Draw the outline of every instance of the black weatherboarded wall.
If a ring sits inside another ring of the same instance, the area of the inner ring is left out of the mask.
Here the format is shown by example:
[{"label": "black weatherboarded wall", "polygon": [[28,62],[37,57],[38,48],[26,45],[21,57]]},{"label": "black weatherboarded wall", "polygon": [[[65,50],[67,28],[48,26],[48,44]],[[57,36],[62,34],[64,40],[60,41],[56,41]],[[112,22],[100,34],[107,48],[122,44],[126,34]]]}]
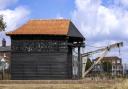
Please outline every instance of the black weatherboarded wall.
[{"label": "black weatherboarded wall", "polygon": [[[34,53],[28,54],[22,54],[24,53],[18,54],[18,53],[12,56],[15,56],[15,58],[13,58],[12,63],[12,79],[64,79],[69,78],[72,76],[68,74],[72,72],[68,70],[68,63],[66,59],[67,55],[65,52],[65,54],[63,53],[54,53],[50,55],[40,54],[42,53],[38,54]],[[61,57],[62,58],[57,58],[57,57]]]},{"label": "black weatherboarded wall", "polygon": [[[69,60],[71,50],[67,50],[70,48],[67,45],[67,41],[64,39],[60,39],[62,37],[58,37],[55,39],[53,36],[54,40],[52,40],[46,37],[46,38],[42,36],[42,37],[35,36],[36,39],[33,39],[33,36],[30,37],[30,35],[27,39],[23,39],[26,37],[22,36],[22,38],[18,37],[13,39],[12,42],[12,54],[11,71],[12,79],[71,79],[72,77],[72,61],[71,57]],[[41,38],[45,39],[43,40],[41,40]],[[58,38],[59,38],[58,41],[57,38]],[[39,40],[36,40],[37,38]]]}]

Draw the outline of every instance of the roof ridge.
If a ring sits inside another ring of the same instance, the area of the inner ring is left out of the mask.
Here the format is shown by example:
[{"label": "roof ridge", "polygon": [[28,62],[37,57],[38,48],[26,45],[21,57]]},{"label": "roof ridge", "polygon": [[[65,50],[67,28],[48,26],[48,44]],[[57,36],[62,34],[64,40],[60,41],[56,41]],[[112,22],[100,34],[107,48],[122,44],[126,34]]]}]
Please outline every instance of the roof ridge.
[{"label": "roof ridge", "polygon": [[60,21],[58,20],[63,21],[72,21],[69,19],[31,19],[28,21],[51,21],[49,20],[54,21]]}]

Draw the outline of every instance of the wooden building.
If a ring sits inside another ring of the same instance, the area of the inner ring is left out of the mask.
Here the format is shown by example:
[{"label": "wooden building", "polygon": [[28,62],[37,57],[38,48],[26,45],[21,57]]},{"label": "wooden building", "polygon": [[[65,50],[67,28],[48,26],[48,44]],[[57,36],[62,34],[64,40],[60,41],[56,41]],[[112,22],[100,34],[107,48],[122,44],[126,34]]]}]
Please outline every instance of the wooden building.
[{"label": "wooden building", "polygon": [[72,52],[73,48],[78,48],[78,54],[79,54],[78,58],[79,64],[78,62],[79,71],[78,78],[80,78],[81,67],[80,62],[81,64],[80,55],[80,47],[82,47],[84,43],[83,42],[85,39],[75,26],[70,20],[60,19],[56,20],[31,20],[19,28],[12,32],[7,33],[7,35],[11,37],[11,79],[15,79],[13,80],[20,79],[24,80],[31,79],[71,79],[73,78],[72,67]]}]

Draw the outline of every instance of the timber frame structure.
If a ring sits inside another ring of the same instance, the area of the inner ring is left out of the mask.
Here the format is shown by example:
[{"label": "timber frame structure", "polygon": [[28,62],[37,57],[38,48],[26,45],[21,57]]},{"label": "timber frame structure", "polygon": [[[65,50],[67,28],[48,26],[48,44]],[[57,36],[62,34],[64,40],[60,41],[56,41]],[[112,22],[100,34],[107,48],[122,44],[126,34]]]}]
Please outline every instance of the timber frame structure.
[{"label": "timber frame structure", "polygon": [[36,79],[34,80],[43,79],[71,79],[73,78],[72,67],[72,51],[74,48],[78,48],[78,66],[79,72],[77,77],[75,78],[79,79],[81,77],[81,73],[82,71],[80,70],[81,64],[82,63],[80,57],[80,47],[83,47],[84,45],[84,41],[85,39],[72,22],[69,20],[61,19],[63,20],[31,20],[19,28],[12,32],[7,33],[7,35],[11,37],[11,79],[16,80],[25,80]]},{"label": "timber frame structure", "polygon": [[[105,56],[106,56],[109,51],[114,48],[119,48],[119,54],[120,52],[120,47],[124,46],[123,45],[123,42],[119,42],[119,43],[112,44],[103,48],[95,50],[96,51],[91,51],[83,54],[81,55],[82,59],[82,78],[83,78],[93,69],[95,65],[99,63],[104,57]],[[85,69],[87,61],[87,56],[95,53],[101,52],[104,51],[102,55],[92,64],[90,68],[88,68],[85,72]]]}]

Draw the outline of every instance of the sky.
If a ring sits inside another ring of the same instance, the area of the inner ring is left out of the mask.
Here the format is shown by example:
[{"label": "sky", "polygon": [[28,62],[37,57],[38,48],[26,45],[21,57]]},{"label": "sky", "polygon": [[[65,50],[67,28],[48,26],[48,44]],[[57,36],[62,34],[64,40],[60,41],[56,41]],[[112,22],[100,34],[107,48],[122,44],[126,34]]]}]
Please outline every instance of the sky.
[{"label": "sky", "polygon": [[[128,24],[127,26],[128,20],[128,0],[0,0],[0,14],[4,15],[4,19],[7,24],[6,32],[12,31],[14,30],[31,19],[70,19],[84,36],[86,39],[85,44],[86,42],[86,47],[84,51],[86,52],[92,50],[94,50],[100,47],[103,47],[110,44],[117,42],[123,41],[124,43],[124,47],[120,49],[120,55],[118,49],[116,49],[109,53],[108,56],[114,56],[116,55],[123,59],[123,62],[126,63],[128,58]],[[1,36],[7,39],[9,45],[10,43],[10,38],[5,36],[4,32],[2,32]]]}]

